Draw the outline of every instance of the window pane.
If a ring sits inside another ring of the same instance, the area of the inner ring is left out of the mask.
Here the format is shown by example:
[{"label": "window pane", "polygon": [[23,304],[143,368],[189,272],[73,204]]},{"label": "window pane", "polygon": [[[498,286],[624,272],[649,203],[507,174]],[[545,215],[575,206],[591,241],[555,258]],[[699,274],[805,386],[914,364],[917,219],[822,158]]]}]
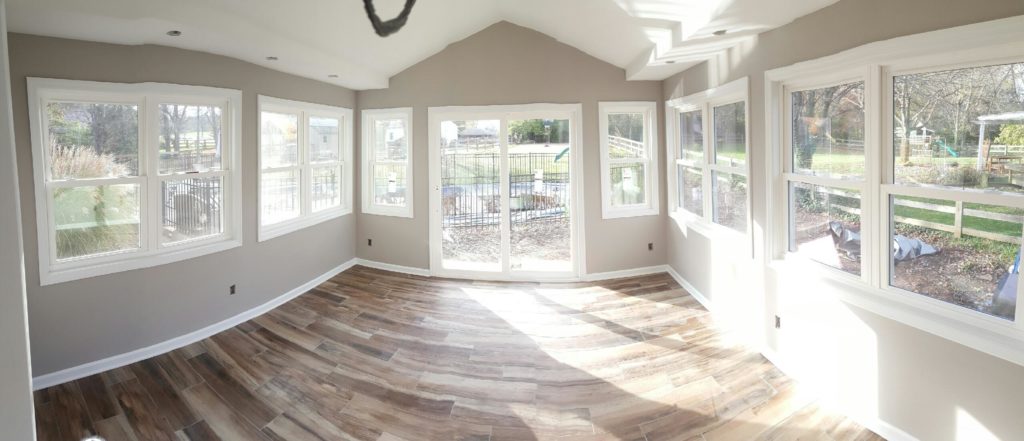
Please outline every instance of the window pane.
[{"label": "window pane", "polygon": [[745,102],[738,102],[721,106],[715,107],[713,112],[714,132],[714,141],[715,163],[720,164],[740,167],[745,165],[747,153],[746,149],[745,116]]},{"label": "window pane", "polygon": [[677,169],[679,180],[679,206],[692,213],[703,216],[703,188],[702,184],[703,172],[701,168],[677,165]]},{"label": "window pane", "polygon": [[66,188],[57,188],[52,192],[53,202],[57,260],[62,260],[111,252],[140,249],[140,190],[138,184],[120,184],[119,185],[89,186]]},{"label": "window pane", "polygon": [[713,216],[713,222],[746,233],[747,207],[746,195],[748,190],[746,177],[738,174],[718,172],[712,172]]},{"label": "window pane", "polygon": [[[566,119],[538,119],[516,120],[508,120],[509,134],[508,161],[510,238],[509,260],[510,268],[515,271],[572,271],[572,233],[569,208],[571,204],[569,138],[570,121]],[[497,154],[493,154],[484,164],[501,164]],[[539,129],[533,137],[524,132],[532,129]],[[453,166],[463,167],[467,166],[454,161]]]},{"label": "window pane", "polygon": [[931,184],[962,188],[991,188],[1019,192],[1024,184],[1024,104],[1020,98],[1024,82],[1024,63],[1010,64],[896,76],[893,84],[894,170],[895,182],[903,184]]},{"label": "window pane", "polygon": [[608,154],[610,158],[630,158],[641,159],[646,158],[644,139],[644,113],[613,113],[608,115]]},{"label": "window pane", "polygon": [[865,116],[864,109],[864,82],[857,82],[825,88],[792,93],[792,157],[793,170],[798,173],[835,177],[863,177],[865,164],[864,147]]},{"label": "window pane", "polygon": [[700,161],[704,158],[703,144],[704,136],[703,132],[702,113],[699,109],[694,111],[680,113],[680,150],[677,154],[678,158],[690,161]]},{"label": "window pane", "polygon": [[403,162],[401,163],[377,163],[372,166],[372,170],[374,186],[374,204],[378,205],[395,206],[404,206],[406,201],[406,194],[407,184],[406,180],[407,172],[407,164]]},{"label": "window pane", "polygon": [[300,172],[296,170],[263,172],[261,178],[261,219],[262,225],[268,225],[298,217],[301,211],[300,198]]},{"label": "window pane", "polygon": [[645,166],[641,163],[634,164],[613,164],[610,166],[611,186],[611,206],[618,206],[641,205],[646,204],[645,187],[646,180],[645,175]]},{"label": "window pane", "polygon": [[222,180],[217,177],[163,181],[162,188],[162,224],[161,243],[168,244],[216,235],[223,232],[222,206],[224,206]]},{"label": "window pane", "polygon": [[[442,212],[442,267],[449,269],[465,269],[483,271],[502,271],[501,199],[502,195],[500,168],[500,120],[456,120],[441,122],[441,154],[440,161]],[[521,130],[511,130],[521,125],[510,123],[509,138],[519,143],[536,144],[537,131],[529,130],[523,125]]]},{"label": "window pane", "polygon": [[49,160],[51,179],[60,180],[71,178],[95,178],[138,175],[138,110],[137,105],[90,103],[51,102],[47,104],[47,123],[49,142]]},{"label": "window pane", "polygon": [[[954,201],[898,196],[891,196],[893,219],[893,267],[891,284],[896,287],[988,314],[1012,320],[1015,312],[1021,239],[1024,210],[1008,207],[966,203],[958,204]],[[957,227],[956,217],[961,218],[961,228]]]},{"label": "window pane", "polygon": [[317,167],[312,170],[312,211],[315,212],[330,208],[341,206],[342,183],[341,178],[341,166],[330,166],[326,167]]},{"label": "window pane", "polygon": [[310,117],[309,121],[310,127],[309,141],[310,147],[310,161],[313,163],[334,162],[340,160],[340,122],[337,118],[314,117]]},{"label": "window pane", "polygon": [[164,174],[194,171],[216,171],[222,169],[222,111],[220,107],[171,104],[159,104],[159,173]]},{"label": "window pane", "polygon": [[375,161],[406,161],[408,152],[407,130],[405,120],[401,119],[382,119],[380,120],[375,120],[373,125],[374,135],[374,157]]},{"label": "window pane", "polygon": [[293,166],[298,164],[298,115],[269,112],[261,112],[262,123],[260,140],[261,148],[261,168],[271,168]]},{"label": "window pane", "polygon": [[860,232],[860,193],[855,191],[801,183],[791,183],[790,250],[817,261],[853,274],[860,274],[861,241]]}]

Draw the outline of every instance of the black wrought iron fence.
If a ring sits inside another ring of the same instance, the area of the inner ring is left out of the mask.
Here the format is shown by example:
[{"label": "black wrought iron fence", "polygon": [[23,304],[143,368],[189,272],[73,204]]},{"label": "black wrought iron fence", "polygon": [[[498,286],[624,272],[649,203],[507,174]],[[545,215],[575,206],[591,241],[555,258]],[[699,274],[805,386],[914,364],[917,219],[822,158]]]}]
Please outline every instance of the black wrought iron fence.
[{"label": "black wrought iron fence", "polygon": [[222,187],[220,178],[198,178],[176,181],[165,181],[163,187],[163,222],[164,230],[171,234],[173,240],[217,234],[222,231],[221,201]]},{"label": "black wrought iron fence", "polygon": [[[442,205],[444,226],[481,226],[498,224],[501,215],[500,168],[499,155],[495,153],[478,154],[470,153],[442,154]],[[567,217],[570,203],[570,176],[568,155],[561,156],[551,153],[516,153],[509,155],[509,189],[510,221],[517,222],[558,219]]]}]

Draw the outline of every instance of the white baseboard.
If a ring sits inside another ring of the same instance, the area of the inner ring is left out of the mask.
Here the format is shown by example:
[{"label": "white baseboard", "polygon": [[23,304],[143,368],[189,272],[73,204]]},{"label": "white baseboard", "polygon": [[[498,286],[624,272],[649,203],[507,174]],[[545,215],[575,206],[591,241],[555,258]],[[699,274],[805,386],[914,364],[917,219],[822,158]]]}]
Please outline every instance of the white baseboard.
[{"label": "white baseboard", "polygon": [[714,307],[711,301],[693,285],[684,278],[673,268],[669,265],[665,265],[665,271],[669,274],[693,297],[710,312],[714,312]]},{"label": "white baseboard", "polygon": [[598,281],[640,276],[665,272],[667,271],[667,265],[657,265],[654,266],[635,268],[630,269],[587,274],[582,277],[582,281]]},{"label": "white baseboard", "polygon": [[[893,441],[919,441],[918,439],[896,427],[878,418],[859,418],[850,413],[846,414],[856,422],[888,440]],[[713,304],[708,298],[670,266],[666,265],[666,271],[692,296],[709,311],[714,313],[715,309]],[[765,345],[759,350],[763,356],[788,376],[799,381],[799,376],[795,374],[795,370],[777,353]],[[834,403],[841,411],[843,407],[838,403]]]},{"label": "white baseboard", "polygon": [[[577,280],[571,279],[566,279],[567,282],[576,281],[597,281],[639,276],[664,272],[668,270],[667,265],[656,265],[654,266],[644,267],[598,273],[593,273],[587,274]],[[368,267],[382,270],[427,277],[431,277],[431,271],[428,269],[404,266],[358,258],[357,264]]]},{"label": "white baseboard", "polygon": [[[877,417],[862,417],[843,409],[842,403],[838,403],[828,400],[823,400],[823,404],[829,404],[839,411],[842,412],[857,423],[889,441],[919,441],[919,439],[902,430],[891,424],[884,421]],[[799,377],[788,363],[776,352],[767,346],[760,349],[761,354],[786,375],[799,381]]]},{"label": "white baseboard", "polygon": [[263,304],[221,321],[192,332],[146,347],[32,378],[33,389],[37,390],[86,377],[150,358],[194,343],[231,328],[239,324],[263,314],[293,299],[357,264],[359,259],[352,259]]},{"label": "white baseboard", "polygon": [[379,262],[360,258],[356,258],[356,263],[359,265],[382,270],[427,277],[431,276],[430,270],[421,268],[411,267]]}]

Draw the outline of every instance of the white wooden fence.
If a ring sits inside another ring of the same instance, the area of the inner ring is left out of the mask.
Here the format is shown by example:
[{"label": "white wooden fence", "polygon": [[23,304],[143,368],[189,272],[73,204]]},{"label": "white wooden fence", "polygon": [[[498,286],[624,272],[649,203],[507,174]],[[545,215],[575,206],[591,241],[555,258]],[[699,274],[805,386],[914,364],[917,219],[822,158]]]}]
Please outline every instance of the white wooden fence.
[{"label": "white wooden fence", "polygon": [[609,143],[609,147],[616,148],[629,152],[632,156],[639,157],[645,157],[645,146],[643,142],[635,141],[631,140],[631,139],[608,135]]},{"label": "white wooden fence", "polygon": [[[897,198],[893,200],[894,205],[944,213],[953,214],[955,223],[951,225],[903,216],[893,216],[896,222],[939,230],[951,233],[958,238],[965,235],[1014,244],[1021,244],[1021,237],[989,232],[963,226],[963,216],[1020,224],[1024,224],[1024,216],[1020,215],[1001,213],[965,208],[962,201],[956,201],[953,206],[936,204],[907,199]],[[860,201],[860,195],[856,193],[842,190],[816,186],[817,193],[836,195]],[[851,214],[860,215],[862,211],[858,208],[850,207],[832,203],[831,207]]]}]

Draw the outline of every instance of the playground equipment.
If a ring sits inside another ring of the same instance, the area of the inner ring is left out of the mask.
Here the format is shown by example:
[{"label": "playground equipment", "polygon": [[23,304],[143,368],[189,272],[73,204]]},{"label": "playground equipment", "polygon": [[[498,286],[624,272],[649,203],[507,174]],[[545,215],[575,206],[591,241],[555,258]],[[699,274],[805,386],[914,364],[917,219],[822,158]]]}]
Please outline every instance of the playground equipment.
[{"label": "playground equipment", "polygon": [[947,153],[951,156],[955,158],[959,158],[959,153],[954,150],[944,142],[946,141],[940,138],[935,141],[935,144],[945,149]]}]

